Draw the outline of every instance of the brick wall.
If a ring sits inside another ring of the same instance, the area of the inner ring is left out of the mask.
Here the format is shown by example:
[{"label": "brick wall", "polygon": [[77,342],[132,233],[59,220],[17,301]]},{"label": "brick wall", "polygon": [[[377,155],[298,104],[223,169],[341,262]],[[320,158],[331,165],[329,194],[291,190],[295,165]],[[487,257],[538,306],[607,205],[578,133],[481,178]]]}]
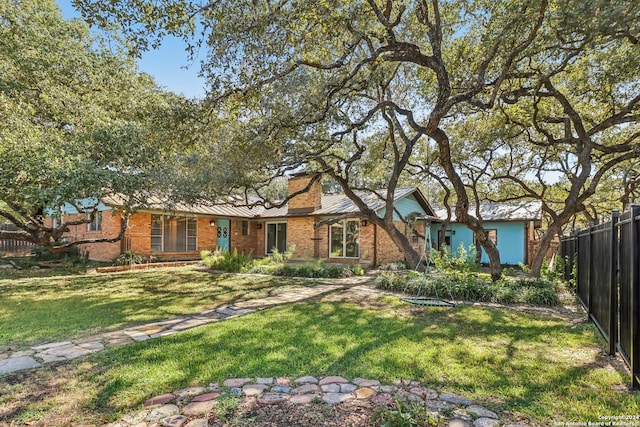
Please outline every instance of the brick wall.
[{"label": "brick wall", "polygon": [[[309,191],[305,193],[296,196],[288,202],[288,209],[289,213],[309,213],[321,208],[322,189],[320,180],[313,183]],[[288,193],[292,194],[305,188],[311,180],[311,176],[302,176],[298,177],[293,177],[288,180]]]},{"label": "brick wall", "polygon": [[287,245],[289,249],[291,245],[295,245],[295,251],[293,255],[293,259],[306,259],[314,257],[316,253],[316,240],[314,240],[318,234],[314,227],[316,220],[314,217],[308,216],[302,217],[290,217],[287,221]]},{"label": "brick wall", "polygon": [[232,251],[236,248],[239,253],[251,254],[255,256],[260,256],[264,254],[258,252],[258,237],[263,233],[262,229],[257,229],[256,223],[248,220],[248,235],[242,235],[242,225],[243,219],[239,218],[237,219],[231,219],[231,228],[230,247]]},{"label": "brick wall", "polygon": [[[70,231],[63,235],[72,242],[77,240],[91,239],[114,238],[119,234],[121,227],[121,216],[116,210],[106,210],[102,212],[102,229],[99,231],[88,231],[88,224],[82,224],[69,227]],[[120,254],[121,243],[119,241],[112,243],[92,243],[79,245],[79,250],[87,253],[89,259],[99,261],[110,261],[115,258]],[[86,214],[67,214],[63,217],[64,223],[86,218]],[[45,226],[51,227],[53,218],[49,217],[45,219]]]},{"label": "brick wall", "polygon": [[198,251],[205,250],[214,250],[216,246],[217,239],[216,228],[210,225],[211,218],[205,217],[197,217],[197,243]]}]

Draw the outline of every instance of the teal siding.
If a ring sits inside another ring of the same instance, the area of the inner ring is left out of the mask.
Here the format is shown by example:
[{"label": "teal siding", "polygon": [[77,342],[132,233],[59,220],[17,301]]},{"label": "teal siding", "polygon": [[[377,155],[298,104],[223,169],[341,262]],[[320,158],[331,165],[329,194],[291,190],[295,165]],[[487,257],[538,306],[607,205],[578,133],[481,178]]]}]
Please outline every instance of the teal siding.
[{"label": "teal siding", "polygon": [[[81,207],[84,206],[94,206],[97,200],[93,198],[88,198],[78,201],[76,204]],[[64,214],[77,214],[78,212],[75,207],[68,203],[65,203],[62,209]],[[107,211],[113,208],[104,204],[101,201],[98,205],[98,211]]]},{"label": "teal siding", "polygon": [[[525,263],[525,222],[521,221],[515,221],[513,222],[486,222],[484,226],[486,230],[494,229],[497,230],[497,248],[500,254],[501,263],[504,264],[516,265],[520,262]],[[451,248],[454,252],[461,243],[467,248],[474,243],[473,232],[463,225],[454,222],[447,227],[447,234],[451,239]],[[438,245],[438,234],[441,224],[433,224],[431,233],[434,245]],[[485,264],[489,262],[487,255],[483,251],[481,262]]]},{"label": "teal siding", "polygon": [[[413,212],[417,212],[423,215],[427,214],[420,204],[418,202],[412,194],[408,196],[403,198],[395,203],[395,209],[397,212],[394,212],[394,220],[401,221],[401,218],[398,216],[397,211],[404,219],[408,215]],[[380,209],[378,213],[380,217],[384,216],[386,209]]]}]

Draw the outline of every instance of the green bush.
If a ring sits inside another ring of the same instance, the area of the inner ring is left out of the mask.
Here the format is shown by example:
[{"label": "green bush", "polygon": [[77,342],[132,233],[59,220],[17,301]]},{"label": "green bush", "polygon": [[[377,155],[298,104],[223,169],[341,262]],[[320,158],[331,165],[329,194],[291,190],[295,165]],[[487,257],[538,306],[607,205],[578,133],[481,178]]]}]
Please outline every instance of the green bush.
[{"label": "green bush", "polygon": [[134,251],[127,251],[114,259],[113,264],[117,266],[122,266],[136,264],[142,264],[148,262],[149,260],[143,256],[135,253]]},{"label": "green bush", "polygon": [[474,245],[470,245],[468,249],[461,242],[454,254],[449,246],[443,245],[441,250],[431,250],[429,260],[436,270],[445,271],[449,271],[453,270],[466,272],[477,271],[478,266],[475,261],[477,253],[477,251]]},{"label": "green bush", "polygon": [[438,425],[438,420],[428,413],[426,406],[417,402],[407,402],[397,399],[392,407],[381,407],[377,409],[372,418],[371,424],[384,427],[413,427],[434,426]]},{"label": "green bush", "polygon": [[504,304],[523,303],[541,305],[557,305],[559,301],[557,284],[543,279],[516,278],[504,278],[494,283],[489,279],[470,272],[451,272],[444,275],[432,274],[426,275],[413,271],[381,271],[374,280],[374,284],[378,288],[415,296],[450,298],[456,300],[499,303]]},{"label": "green bush", "polygon": [[209,251],[201,251],[201,258],[206,266],[211,269],[228,272],[240,272],[251,262],[251,258],[250,254],[238,253],[237,249],[234,249],[233,252],[218,250],[212,253]]}]

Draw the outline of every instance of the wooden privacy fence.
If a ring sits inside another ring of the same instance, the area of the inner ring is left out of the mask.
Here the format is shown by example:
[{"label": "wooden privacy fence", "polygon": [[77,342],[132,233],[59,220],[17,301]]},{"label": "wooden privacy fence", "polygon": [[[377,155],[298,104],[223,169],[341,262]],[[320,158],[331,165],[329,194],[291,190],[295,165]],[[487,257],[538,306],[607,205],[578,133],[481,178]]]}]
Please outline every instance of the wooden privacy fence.
[{"label": "wooden privacy fence", "polygon": [[[0,239],[0,254],[5,256],[10,255],[20,255],[29,254],[32,248],[36,246],[34,243],[24,241],[9,239]],[[11,224],[0,224],[0,230],[7,231],[17,231],[18,229],[15,225]]]},{"label": "wooden privacy fence", "polygon": [[561,255],[565,261],[563,274],[565,280],[575,282],[577,296],[593,321],[607,341],[609,354],[614,355],[617,351],[629,366],[632,376],[632,389],[640,389],[640,332],[639,328],[640,306],[640,205],[635,205],[622,214],[613,211],[611,221],[574,232],[561,240]]}]

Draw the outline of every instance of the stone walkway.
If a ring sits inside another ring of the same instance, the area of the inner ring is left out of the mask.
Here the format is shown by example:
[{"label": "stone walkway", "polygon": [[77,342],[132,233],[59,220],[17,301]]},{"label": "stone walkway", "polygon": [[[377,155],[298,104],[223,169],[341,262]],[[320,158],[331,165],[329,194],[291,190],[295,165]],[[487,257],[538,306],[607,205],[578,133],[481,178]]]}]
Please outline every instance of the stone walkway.
[{"label": "stone walkway", "polygon": [[222,385],[212,383],[207,387],[192,387],[154,397],[146,401],[143,409],[126,414],[117,422],[107,425],[111,427],[141,427],[154,426],[177,427],[205,427],[209,425],[207,416],[214,410],[218,399],[225,395],[238,396],[241,400],[239,405],[262,405],[283,404],[303,405],[315,402],[324,402],[331,405],[353,402],[375,408],[393,404],[396,399],[423,403],[431,417],[438,420],[440,425],[452,427],[492,427],[501,425],[498,415],[462,396],[446,393],[438,393],[434,390],[423,387],[419,382],[408,380],[397,381],[392,385],[383,385],[377,380],[356,378],[351,381],[339,376],[318,377],[304,376],[293,380],[286,378],[234,378],[225,380]]},{"label": "stone walkway", "polygon": [[346,279],[336,279],[334,284],[317,285],[312,287],[299,287],[274,296],[238,302],[202,312],[193,316],[182,317],[131,327],[123,330],[101,334],[96,336],[77,340],[49,343],[32,347],[27,350],[14,351],[8,350],[0,353],[0,375],[12,372],[39,367],[44,364],[69,360],[100,351],[107,347],[117,347],[137,341],[142,341],[172,334],[196,327],[247,314],[279,305],[298,302],[318,296],[363,283],[370,278],[362,277],[355,277]]}]

